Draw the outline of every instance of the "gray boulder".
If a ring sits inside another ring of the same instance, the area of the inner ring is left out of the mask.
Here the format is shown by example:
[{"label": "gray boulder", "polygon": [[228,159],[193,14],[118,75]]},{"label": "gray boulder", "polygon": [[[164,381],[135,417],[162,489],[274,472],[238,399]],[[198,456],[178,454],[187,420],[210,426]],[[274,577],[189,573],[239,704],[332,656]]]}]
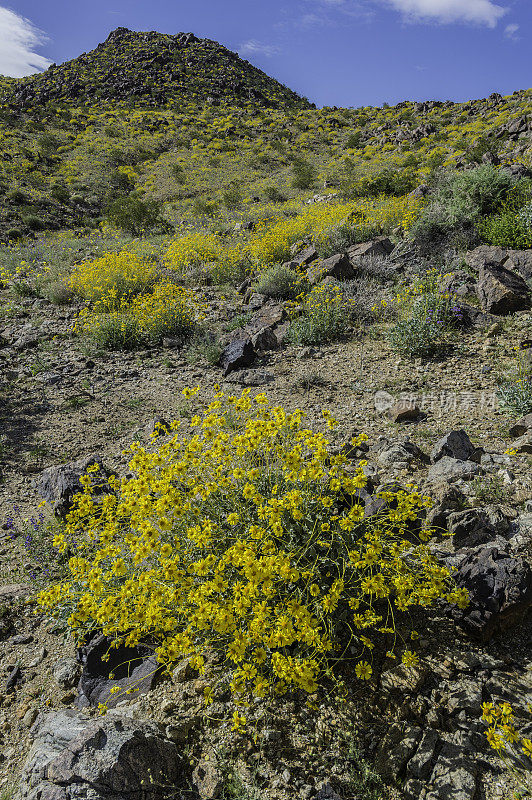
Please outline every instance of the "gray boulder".
[{"label": "gray boulder", "polygon": [[511,314],[516,311],[529,309],[531,305],[531,292],[523,278],[502,266],[489,265],[491,266],[481,266],[477,286],[477,295],[482,308],[485,312],[501,315]]},{"label": "gray boulder", "polygon": [[509,432],[512,437],[520,437],[532,431],[532,413],[531,413],[524,416],[517,421],[512,427]]},{"label": "gray boulder", "polygon": [[447,519],[448,528],[452,535],[454,544],[460,546],[466,543],[472,545],[482,544],[493,540],[497,534],[495,527],[491,523],[485,510],[474,508],[452,512]]},{"label": "gray boulder", "polygon": [[111,641],[103,635],[98,635],[78,651],[82,669],[78,687],[78,696],[75,704],[80,708],[105,704],[111,709],[124,699],[125,692],[129,690],[138,695],[150,691],[154,685],[161,667],[150,648],[142,646],[110,648]]},{"label": "gray boulder", "polygon": [[427,480],[431,483],[439,483],[455,481],[461,479],[468,480],[483,472],[482,468],[474,462],[467,460],[460,460],[447,456],[443,456],[429,468],[427,475]]},{"label": "gray boulder", "polygon": [[452,613],[458,624],[472,636],[483,641],[489,640],[494,634],[506,630],[519,622],[532,605],[532,570],[527,562],[520,558],[513,556],[504,540],[498,540],[494,543],[460,551],[446,559],[449,566],[457,568],[452,577],[458,586],[467,590],[470,596],[469,606],[464,610],[453,609]]},{"label": "gray boulder", "polygon": [[346,253],[338,253],[326,259],[314,262],[311,267],[307,270],[307,277],[310,284],[316,284],[327,277],[331,277],[340,280],[348,280],[354,278],[356,274],[356,269],[352,264],[349,257]]},{"label": "gray boulder", "polygon": [[113,715],[92,719],[77,711],[68,709],[39,715],[31,730],[33,743],[22,771],[19,790],[15,800],[72,800],[80,798],[87,800],[140,800],[176,797],[177,789],[185,783],[185,771],[179,746],[165,737],[156,724]]}]

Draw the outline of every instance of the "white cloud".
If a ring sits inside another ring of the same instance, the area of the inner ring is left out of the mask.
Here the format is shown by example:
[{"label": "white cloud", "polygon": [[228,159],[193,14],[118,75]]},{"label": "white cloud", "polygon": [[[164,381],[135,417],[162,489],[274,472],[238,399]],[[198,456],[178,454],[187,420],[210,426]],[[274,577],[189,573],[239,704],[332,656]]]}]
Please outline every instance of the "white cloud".
[{"label": "white cloud", "polygon": [[263,43],[255,39],[250,39],[242,44],[238,49],[238,52],[242,55],[262,55],[267,57],[271,57],[281,52],[277,46]]},{"label": "white cloud", "polygon": [[508,24],[505,28],[504,32],[506,37],[514,41],[520,40],[516,33],[519,31],[520,25],[513,23],[515,24]]},{"label": "white cloud", "polygon": [[494,28],[502,17],[507,13],[508,9],[488,0],[380,0],[401,12],[408,20],[425,21],[434,21],[444,24],[459,22],[473,23]]},{"label": "white cloud", "polygon": [[0,74],[12,77],[22,77],[46,69],[52,62],[48,59],[34,52],[34,48],[41,46],[46,40],[45,34],[33,25],[31,21],[19,15],[15,12],[5,7],[0,6]]}]

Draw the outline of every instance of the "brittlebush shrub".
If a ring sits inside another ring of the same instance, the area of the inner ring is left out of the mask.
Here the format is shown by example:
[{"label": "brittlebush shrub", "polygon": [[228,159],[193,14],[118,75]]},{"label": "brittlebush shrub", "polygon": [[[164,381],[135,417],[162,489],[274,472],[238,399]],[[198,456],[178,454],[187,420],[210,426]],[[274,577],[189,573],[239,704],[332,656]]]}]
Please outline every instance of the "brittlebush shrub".
[{"label": "brittlebush shrub", "polygon": [[298,298],[301,306],[294,306],[293,313],[302,312],[291,321],[289,333],[289,339],[293,344],[304,345],[320,344],[336,340],[346,333],[350,323],[351,302],[345,299],[339,285],[316,285],[307,295],[301,294]]},{"label": "brittlebush shrub", "polygon": [[[95,629],[130,647],[142,642],[157,643],[155,651],[160,663],[169,665],[185,656],[202,673],[206,651],[215,651],[231,672],[230,687],[237,700],[298,688],[312,693],[348,651],[357,677],[367,679],[371,676],[372,649],[379,639],[386,649],[397,639],[395,625],[398,614],[414,607],[429,607],[440,598],[463,605],[468,598],[451,584],[449,571],[434,559],[427,544],[431,533],[412,524],[429,501],[413,489],[382,494],[389,503],[381,514],[366,519],[356,492],[367,483],[361,468],[347,472],[345,454],[334,455],[326,436],[303,427],[303,413],[270,406],[264,394],[251,398],[247,389],[239,398],[218,393],[202,415],[192,417],[185,432],[173,422],[174,434],[163,442],[155,441],[152,451],[134,443],[129,467],[133,477],[110,480],[115,493],[102,498],[92,491],[93,475],[86,476],[67,520],[66,530],[53,541],[62,553],[71,548],[70,578],[39,594],[39,604],[67,622],[80,640]],[[402,656],[405,664],[415,663],[416,655],[408,650]],[[336,422],[324,412],[331,429]],[[212,689],[204,690],[208,703]],[[183,390],[188,398],[195,390]]]},{"label": "brittlebush shrub", "polygon": [[80,312],[75,327],[77,332],[92,337],[98,345],[110,350],[128,350],[143,345],[160,343],[164,336],[178,338],[184,343],[191,337],[202,317],[202,309],[189,289],[166,282],[156,284],[151,293],[137,296],[133,300],[123,299],[117,303],[113,293],[103,297],[89,308]]},{"label": "brittlebush shrub", "polygon": [[104,297],[108,308],[112,308],[124,298],[129,298],[147,290],[154,285],[157,274],[157,267],[155,263],[129,251],[122,251],[118,253],[107,253],[100,258],[92,261],[88,261],[76,266],[69,280],[69,287],[76,294],[85,300],[100,303],[104,302]]},{"label": "brittlebush shrub", "polygon": [[249,264],[246,254],[243,248],[237,245],[230,247],[220,237],[214,234],[195,232],[180,237],[171,243],[163,258],[165,264],[169,269],[174,270],[179,277],[188,278],[194,275],[198,268],[206,268],[210,276],[216,283],[233,282],[239,282],[246,276]]}]

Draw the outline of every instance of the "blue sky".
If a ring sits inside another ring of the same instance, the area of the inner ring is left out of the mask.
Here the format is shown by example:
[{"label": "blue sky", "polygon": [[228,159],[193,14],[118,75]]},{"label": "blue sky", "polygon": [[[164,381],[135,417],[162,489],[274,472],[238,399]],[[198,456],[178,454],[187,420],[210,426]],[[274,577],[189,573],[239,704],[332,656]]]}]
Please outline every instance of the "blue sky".
[{"label": "blue sky", "polygon": [[95,47],[116,27],[167,32],[192,31],[199,36],[217,40],[319,105],[355,106],[393,104],[405,99],[449,99],[460,101],[486,96],[495,90],[504,94],[532,86],[530,39],[532,31],[532,0],[331,0],[109,0],[92,0],[88,3],[57,0],[0,0],[0,74],[23,75],[45,68],[50,61],[61,63]]}]

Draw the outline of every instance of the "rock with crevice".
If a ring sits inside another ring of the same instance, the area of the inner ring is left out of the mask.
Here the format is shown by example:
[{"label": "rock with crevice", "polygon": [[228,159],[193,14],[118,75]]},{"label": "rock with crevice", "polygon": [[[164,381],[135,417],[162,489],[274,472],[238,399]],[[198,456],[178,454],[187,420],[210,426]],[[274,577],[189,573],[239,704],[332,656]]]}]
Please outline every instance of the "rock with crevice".
[{"label": "rock with crevice", "polygon": [[479,278],[476,289],[478,298],[483,311],[498,315],[507,315],[522,310],[528,310],[531,306],[531,291],[522,277],[503,266],[489,265],[482,265],[479,272]]},{"label": "rock with crevice", "polygon": [[167,798],[185,784],[186,774],[180,747],[165,737],[157,724],[113,715],[92,719],[81,712],[68,709],[39,715],[31,730],[33,743],[23,768],[16,800],[113,800],[126,797],[130,800],[145,800],[148,785],[151,800]]}]

